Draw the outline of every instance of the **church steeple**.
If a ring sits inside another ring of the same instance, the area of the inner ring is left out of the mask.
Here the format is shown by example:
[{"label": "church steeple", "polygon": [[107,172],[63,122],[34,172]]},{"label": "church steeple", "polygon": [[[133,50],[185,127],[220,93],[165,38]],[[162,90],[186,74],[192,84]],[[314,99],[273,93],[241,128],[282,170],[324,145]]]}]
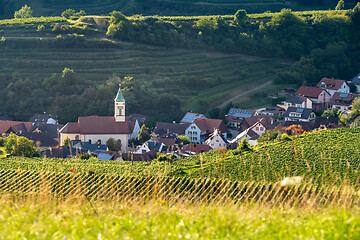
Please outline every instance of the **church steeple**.
[{"label": "church steeple", "polygon": [[114,113],[115,121],[118,122],[125,122],[125,100],[122,93],[121,88],[121,84],[119,84],[119,87],[118,92],[114,100],[115,102],[114,107],[115,105]]}]

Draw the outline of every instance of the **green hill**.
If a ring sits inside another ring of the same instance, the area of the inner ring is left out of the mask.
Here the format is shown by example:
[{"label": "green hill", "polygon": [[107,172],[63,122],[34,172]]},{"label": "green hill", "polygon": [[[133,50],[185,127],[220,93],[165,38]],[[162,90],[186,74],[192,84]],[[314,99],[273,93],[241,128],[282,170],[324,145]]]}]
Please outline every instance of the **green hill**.
[{"label": "green hill", "polygon": [[[256,13],[268,11],[278,11],[284,8],[290,8],[294,10],[307,10],[316,8],[321,9],[334,9],[337,2],[336,0],[324,1],[307,1],[291,0],[287,1],[277,0],[264,0],[260,1],[240,0],[226,0],[222,1],[216,0],[152,0],[105,0],[101,1],[95,0],[34,0],[30,2],[23,0],[8,0],[0,2],[0,18],[11,18],[16,10],[20,9],[22,5],[28,4],[34,11],[34,16],[41,16],[60,15],[66,9],[71,8],[77,10],[81,9],[85,11],[89,14],[101,15],[106,14],[114,10],[121,11],[128,15],[136,14],[151,15],[196,15],[233,14],[239,9],[245,9],[250,13]],[[353,7],[350,3],[348,7]]]}]

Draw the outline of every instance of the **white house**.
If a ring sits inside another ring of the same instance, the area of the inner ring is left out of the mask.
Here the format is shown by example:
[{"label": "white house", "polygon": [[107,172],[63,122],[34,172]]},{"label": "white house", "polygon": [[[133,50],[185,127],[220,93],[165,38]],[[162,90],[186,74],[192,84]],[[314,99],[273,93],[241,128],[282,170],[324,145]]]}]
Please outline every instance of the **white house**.
[{"label": "white house", "polygon": [[285,104],[286,108],[291,107],[310,108],[312,108],[312,100],[306,97],[302,96],[291,96],[285,101],[284,102],[284,106]]},{"label": "white house", "polygon": [[215,130],[205,142],[207,145],[214,149],[222,149],[227,148],[227,142],[223,137],[221,133],[218,129],[215,129]]},{"label": "white house", "polygon": [[137,147],[136,154],[143,154],[155,149],[159,152],[161,152],[165,146],[166,145],[161,142],[157,142],[150,140],[148,140],[143,144]]},{"label": "white house", "polygon": [[350,87],[348,83],[346,81],[342,80],[338,80],[333,78],[331,79],[327,78],[323,78],[317,85],[317,87],[327,90],[327,91],[331,96],[331,97],[333,96],[335,92],[350,93]]},{"label": "white house", "polygon": [[122,145],[121,150],[122,154],[127,152],[129,136],[135,136],[134,132],[138,125],[137,121],[125,116],[125,100],[121,91],[120,86],[115,99],[114,100],[114,116],[97,116],[79,117],[77,122],[70,122],[65,125],[60,131],[60,143],[62,144],[65,138],[68,137],[73,141],[75,140],[83,142],[94,143],[106,144],[106,142],[109,138],[113,138],[116,140],[121,140]]},{"label": "white house", "polygon": [[353,78],[352,83],[353,84],[356,86],[358,94],[359,92],[360,94],[360,73],[355,77]]}]

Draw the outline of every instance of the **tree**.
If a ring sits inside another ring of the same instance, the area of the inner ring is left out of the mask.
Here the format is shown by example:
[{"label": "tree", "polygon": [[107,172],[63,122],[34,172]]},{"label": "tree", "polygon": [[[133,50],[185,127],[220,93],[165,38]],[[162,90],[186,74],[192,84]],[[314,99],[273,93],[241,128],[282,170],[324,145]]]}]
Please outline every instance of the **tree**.
[{"label": "tree", "polygon": [[15,18],[31,18],[32,16],[33,11],[32,11],[30,7],[26,5],[24,5],[20,10],[16,11],[15,10],[14,17]]},{"label": "tree", "polygon": [[71,139],[68,137],[67,136],[64,140],[62,145],[66,147],[70,147],[71,145]]},{"label": "tree", "polygon": [[80,17],[86,15],[85,11],[81,10],[80,10],[77,14],[75,10],[71,9],[68,9],[64,11],[61,15],[63,17],[69,19],[73,17]]},{"label": "tree", "polygon": [[320,116],[325,117],[338,117],[339,115],[340,110],[336,108],[333,108],[329,109],[323,112],[324,113]]},{"label": "tree", "polygon": [[6,153],[11,154],[17,156],[32,157],[36,151],[36,149],[33,141],[26,138],[27,137],[18,136],[12,133],[7,137],[7,139],[5,145],[5,149]]},{"label": "tree", "polygon": [[241,24],[245,22],[246,22],[246,21],[248,18],[247,13],[245,9],[241,9],[237,11],[234,16],[234,22],[237,24]]},{"label": "tree", "polygon": [[335,6],[335,10],[343,10],[344,8],[344,4],[345,6],[344,1],[345,0],[339,0],[339,1],[336,7]]},{"label": "tree", "polygon": [[138,133],[138,140],[142,143],[143,143],[150,139],[151,137],[149,127],[148,129],[144,123]]},{"label": "tree", "polygon": [[127,21],[127,19],[125,15],[118,11],[115,11],[111,12],[111,14],[110,21],[108,21],[112,24],[116,24],[120,22],[121,21]]},{"label": "tree", "polygon": [[350,17],[353,23],[353,24],[357,25],[360,24],[360,2],[357,3],[357,4],[350,13]]},{"label": "tree", "polygon": [[252,150],[246,139],[247,138],[243,138],[239,144],[238,149],[237,147],[237,152],[240,153],[251,151],[252,151]]},{"label": "tree", "polygon": [[120,151],[122,146],[121,140],[120,139],[116,140],[113,138],[109,138],[106,142],[106,144],[110,151]]},{"label": "tree", "polygon": [[183,143],[183,145],[186,145],[190,143],[190,138],[187,136],[183,135],[179,135],[178,137]]}]

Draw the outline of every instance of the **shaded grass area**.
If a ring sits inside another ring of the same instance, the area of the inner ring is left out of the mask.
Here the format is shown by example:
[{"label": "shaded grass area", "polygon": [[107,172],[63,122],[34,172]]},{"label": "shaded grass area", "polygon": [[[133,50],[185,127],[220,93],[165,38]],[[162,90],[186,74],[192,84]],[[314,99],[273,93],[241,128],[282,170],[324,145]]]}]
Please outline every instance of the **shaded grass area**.
[{"label": "shaded grass area", "polygon": [[256,205],[235,205],[207,206],[183,204],[170,206],[165,203],[151,202],[144,204],[130,203],[102,202],[90,203],[83,199],[56,202],[42,199],[15,200],[2,196],[0,214],[1,239],[99,239],[235,239],[358,239],[360,235],[360,212],[357,207],[346,209],[340,207],[304,208],[282,208],[260,207]]}]

